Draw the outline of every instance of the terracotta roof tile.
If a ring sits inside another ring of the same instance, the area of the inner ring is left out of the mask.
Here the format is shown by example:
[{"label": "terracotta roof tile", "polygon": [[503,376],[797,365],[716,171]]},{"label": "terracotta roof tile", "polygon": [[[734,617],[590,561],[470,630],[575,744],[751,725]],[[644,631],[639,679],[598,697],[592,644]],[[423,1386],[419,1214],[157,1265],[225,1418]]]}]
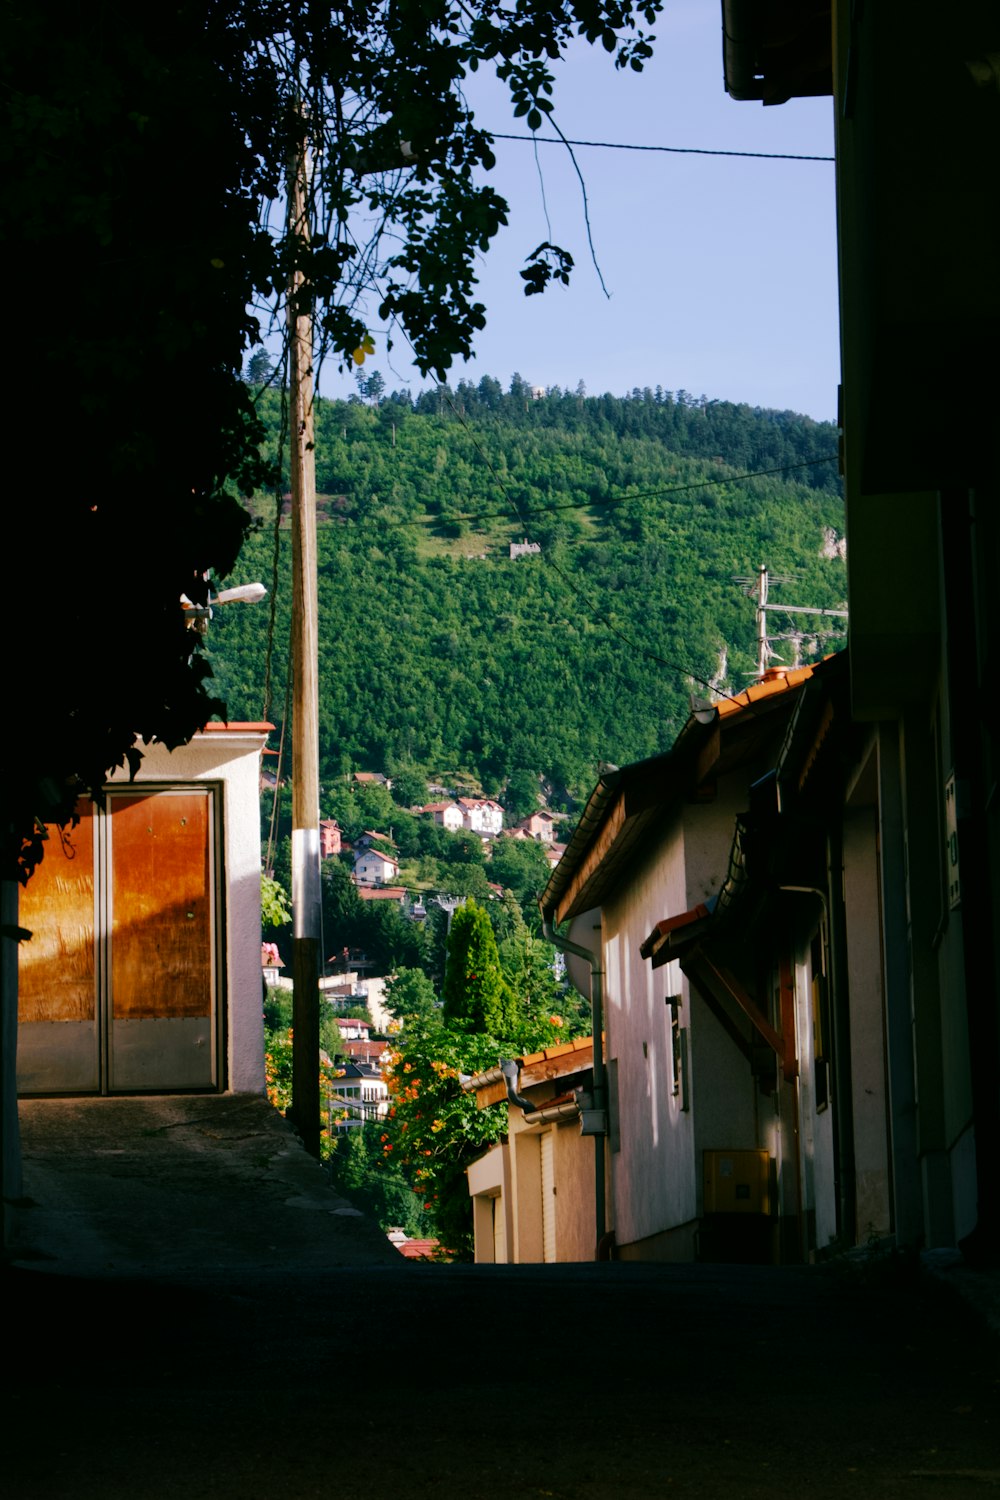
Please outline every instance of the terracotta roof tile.
[{"label": "terracotta roof tile", "polygon": [[731,697],[721,699],[713,704],[721,717],[726,717],[747,707],[754,702],[776,695],[798,686],[813,675],[813,666],[807,665],[799,668],[789,669],[772,678],[754,683],[742,692]]}]

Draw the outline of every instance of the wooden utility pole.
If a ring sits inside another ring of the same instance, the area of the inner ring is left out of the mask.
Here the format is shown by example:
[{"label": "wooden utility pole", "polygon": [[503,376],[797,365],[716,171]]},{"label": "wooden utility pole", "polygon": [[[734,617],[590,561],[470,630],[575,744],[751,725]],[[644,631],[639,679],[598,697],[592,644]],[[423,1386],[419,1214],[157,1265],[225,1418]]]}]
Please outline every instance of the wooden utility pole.
[{"label": "wooden utility pole", "polygon": [[767,566],[762,564],[758,571],[758,601],[756,621],[757,627],[758,666],[757,671],[758,678],[763,679],[767,667],[769,651],[767,638],[766,615],[768,600],[768,582],[769,576]]},{"label": "wooden utility pole", "polygon": [[[320,1127],[319,1060],[320,893],[318,743],[318,658],[315,472],[313,404],[313,342],[311,309],[305,302],[306,281],[302,271],[294,271],[289,288],[290,446],[293,596],[292,601],[292,770],[293,1044],[292,1119],[307,1150],[318,1158]],[[308,161],[304,135],[289,167],[288,210],[291,233],[304,244],[308,242]]]},{"label": "wooden utility pole", "polygon": [[[757,673],[759,680],[764,678],[771,655],[770,639],[786,639],[786,635],[770,637],[767,625],[767,614],[775,612],[786,614],[804,614],[819,618],[833,618],[848,619],[847,609],[769,603],[769,583],[772,579],[766,564],[762,564],[758,569],[756,586],[753,591],[757,596],[756,616],[758,663]],[[747,586],[751,581],[747,579],[736,580]],[[778,578],[778,582],[790,582],[787,578]],[[800,662],[797,648],[796,653],[796,666]]]}]

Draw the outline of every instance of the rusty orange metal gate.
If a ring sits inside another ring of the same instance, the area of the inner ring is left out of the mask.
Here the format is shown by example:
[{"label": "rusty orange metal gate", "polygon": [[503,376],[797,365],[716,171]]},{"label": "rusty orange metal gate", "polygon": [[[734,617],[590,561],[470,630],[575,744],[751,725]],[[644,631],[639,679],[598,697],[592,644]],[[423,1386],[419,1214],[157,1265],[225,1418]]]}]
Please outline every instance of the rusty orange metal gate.
[{"label": "rusty orange metal gate", "polygon": [[20,924],[34,934],[20,949],[18,1082],[21,1093],[123,1093],[220,1087],[219,923],[216,789],[212,786],[132,787],[109,791],[104,808],[81,803],[79,825],[62,838],[52,829],[45,857],[22,896]]}]

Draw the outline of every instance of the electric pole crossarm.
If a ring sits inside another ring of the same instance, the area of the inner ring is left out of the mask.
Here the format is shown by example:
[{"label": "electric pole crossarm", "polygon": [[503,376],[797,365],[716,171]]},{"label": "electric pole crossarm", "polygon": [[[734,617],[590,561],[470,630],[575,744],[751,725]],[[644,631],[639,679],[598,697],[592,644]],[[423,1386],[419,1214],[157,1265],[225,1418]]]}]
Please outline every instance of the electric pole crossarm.
[{"label": "electric pole crossarm", "polygon": [[822,607],[816,607],[786,604],[776,604],[769,603],[758,606],[761,611],[779,611],[789,613],[802,613],[816,616],[848,618],[850,612],[845,609],[837,609]]}]

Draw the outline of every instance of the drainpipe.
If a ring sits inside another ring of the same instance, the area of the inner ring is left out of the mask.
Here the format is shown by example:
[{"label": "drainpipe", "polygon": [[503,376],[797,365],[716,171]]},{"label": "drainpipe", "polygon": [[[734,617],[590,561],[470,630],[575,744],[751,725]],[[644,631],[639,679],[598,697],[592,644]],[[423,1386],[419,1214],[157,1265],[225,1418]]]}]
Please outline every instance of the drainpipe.
[{"label": "drainpipe", "polygon": [[591,973],[591,1011],[593,1050],[593,1106],[601,1127],[595,1134],[595,1259],[599,1258],[606,1231],[606,1195],[605,1144],[607,1133],[607,1099],[606,1076],[603,1054],[603,971],[601,955],[558,934],[549,913],[542,909],[543,936],[562,953],[570,953],[590,963]]},{"label": "drainpipe", "polygon": [[779,887],[780,891],[813,895],[821,901],[827,928],[830,971],[830,1008],[833,1054],[838,1232],[849,1248],[857,1242],[856,1186],[850,1017],[847,983],[846,921],[843,890],[844,875],[842,837],[830,834],[827,843],[827,891],[815,886],[784,884]]},{"label": "drainpipe", "polygon": [[835,1003],[831,1008],[834,1051],[834,1080],[837,1109],[841,1232],[849,1247],[857,1243],[857,1212],[851,1038],[844,880],[843,842],[841,829],[838,825],[827,837],[827,870],[830,895],[828,914],[830,934],[831,990]]}]

